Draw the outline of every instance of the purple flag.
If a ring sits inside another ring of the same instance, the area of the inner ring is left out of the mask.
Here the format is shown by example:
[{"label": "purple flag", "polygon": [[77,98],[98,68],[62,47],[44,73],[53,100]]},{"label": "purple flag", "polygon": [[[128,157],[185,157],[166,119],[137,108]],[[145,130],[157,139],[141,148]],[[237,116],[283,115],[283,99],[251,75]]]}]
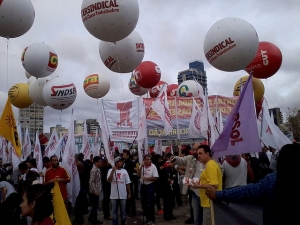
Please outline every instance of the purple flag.
[{"label": "purple flag", "polygon": [[237,102],[228,118],[227,122],[223,131],[212,147],[212,151],[218,153],[214,155],[214,159],[217,155],[219,157],[223,156],[255,152],[261,151],[260,139],[258,133],[256,118],[255,107],[253,95],[253,89],[252,78],[251,74],[245,84]]}]

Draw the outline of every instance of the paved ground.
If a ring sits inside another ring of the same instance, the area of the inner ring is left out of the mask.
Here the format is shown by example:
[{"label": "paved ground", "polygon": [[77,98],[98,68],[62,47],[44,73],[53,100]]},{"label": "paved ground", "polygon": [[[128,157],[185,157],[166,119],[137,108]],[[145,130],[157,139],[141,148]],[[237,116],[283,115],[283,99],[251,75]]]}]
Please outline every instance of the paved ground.
[{"label": "paved ground", "polygon": [[[188,199],[185,199],[185,196],[182,196],[183,202],[183,206],[181,207],[176,206],[173,211],[176,218],[176,220],[166,221],[163,219],[163,215],[155,215],[156,219],[155,225],[171,225],[175,224],[177,225],[181,224],[185,224],[184,222],[189,216],[189,206]],[[127,218],[127,225],[142,225],[143,223],[143,219],[140,200],[136,200],[137,208],[137,215],[131,218]],[[104,220],[101,205],[102,205],[100,202],[100,207],[98,213],[98,218],[102,223],[103,221],[103,225],[111,225],[113,221],[109,220]],[[91,225],[88,222],[87,217],[88,219],[88,215],[89,214],[85,215],[85,225]],[[71,212],[71,220],[73,223],[74,214],[73,216]]]}]

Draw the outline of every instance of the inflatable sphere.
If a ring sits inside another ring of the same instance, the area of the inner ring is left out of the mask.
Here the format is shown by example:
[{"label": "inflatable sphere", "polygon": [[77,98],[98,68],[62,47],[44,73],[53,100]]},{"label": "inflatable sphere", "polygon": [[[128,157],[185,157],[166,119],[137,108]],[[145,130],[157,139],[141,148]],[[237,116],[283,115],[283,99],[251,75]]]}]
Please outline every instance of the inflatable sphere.
[{"label": "inflatable sphere", "polygon": [[81,8],[81,17],[84,25],[89,33],[100,40],[108,42],[116,42],[121,40],[127,37],[135,28],[137,24],[139,16],[139,6],[137,0],[109,0],[105,1],[91,0],[83,0]]},{"label": "inflatable sphere", "polygon": [[[177,89],[177,96],[184,97],[197,97],[199,96],[199,92],[198,87],[202,87],[201,86],[200,84],[196,84],[196,81],[192,80],[186,80],[179,85]],[[203,93],[203,90],[199,90],[202,91]]]},{"label": "inflatable sphere", "polygon": [[17,83],[10,88],[8,92],[8,97],[10,98],[11,102],[11,104],[18,108],[26,108],[30,106],[33,103],[28,93],[29,91],[29,85],[26,83]]},{"label": "inflatable sphere", "polygon": [[38,78],[31,76],[33,77],[31,77],[27,80],[27,84],[30,85],[33,81],[37,79]]},{"label": "inflatable sphere", "polygon": [[249,74],[252,72],[254,77],[257,78],[264,79],[268,78],[272,76],[278,71],[281,66],[282,60],[282,55],[280,49],[275,45],[269,42],[259,42],[259,45],[258,50],[254,59],[253,60],[245,69]]},{"label": "inflatable sphere", "polygon": [[143,61],[134,71],[135,79],[138,85],[144,88],[151,88],[155,86],[160,80],[161,76],[161,72],[159,66],[154,63],[150,61]]},{"label": "inflatable sphere", "polygon": [[164,85],[168,85],[167,83],[163,81],[160,81],[156,84],[158,85],[156,85],[149,90],[150,97],[152,98],[156,98],[163,87]]},{"label": "inflatable sphere", "polygon": [[177,94],[178,84],[172,84],[168,85],[167,91],[167,95],[171,97],[175,97]]},{"label": "inflatable sphere", "polygon": [[121,73],[130,73],[142,62],[144,55],[144,43],[139,33],[134,30],[129,36],[115,43],[109,42],[100,41],[99,46],[99,53],[102,60],[105,66],[109,69],[114,72]]},{"label": "inflatable sphere", "polygon": [[[264,90],[264,86],[261,80],[256,78],[252,77],[253,88],[254,94],[254,99],[256,103],[259,103],[261,100],[264,94],[265,88]],[[244,86],[249,76],[243,76],[237,81],[234,87],[233,95],[235,96],[239,96],[240,94],[241,86]]]},{"label": "inflatable sphere", "polygon": [[206,58],[211,65],[220,70],[229,72],[241,70],[244,70],[247,65],[252,61],[256,54],[258,48],[259,40],[256,31],[251,24],[246,21],[242,19],[233,17],[228,17],[220,20],[211,26],[206,35],[204,42],[204,53]]},{"label": "inflatable sphere", "polygon": [[37,78],[47,77],[55,71],[58,65],[58,59],[57,55],[53,49],[49,46],[43,43],[35,43],[25,48],[22,54],[21,60],[23,66],[28,73],[33,76]]},{"label": "inflatable sphere", "polygon": [[44,86],[49,79],[47,78],[42,78],[36,79],[35,77],[35,80],[30,83],[29,88],[29,95],[33,102],[42,106],[47,106],[47,104],[44,99],[43,96],[43,90]]},{"label": "inflatable sphere", "polygon": [[144,88],[140,86],[136,83],[135,78],[136,77],[132,76],[131,77],[128,84],[129,90],[135,95],[141,96],[147,93],[149,90],[148,88]]},{"label": "inflatable sphere", "polygon": [[6,38],[15,38],[24,35],[32,26],[34,22],[35,16],[35,11],[31,0],[0,0],[0,36]]},{"label": "inflatable sphere", "polygon": [[69,107],[75,102],[77,94],[76,88],[74,84],[72,82],[65,78],[61,77],[55,77],[50,80],[44,85],[43,92],[43,98],[49,107],[54,108],[54,109],[61,110],[65,109]]},{"label": "inflatable sphere", "polygon": [[99,73],[95,73],[86,77],[83,84],[84,91],[85,91],[87,95],[93,98],[101,98],[103,97],[109,92],[110,88],[110,83],[108,79],[103,75]]}]

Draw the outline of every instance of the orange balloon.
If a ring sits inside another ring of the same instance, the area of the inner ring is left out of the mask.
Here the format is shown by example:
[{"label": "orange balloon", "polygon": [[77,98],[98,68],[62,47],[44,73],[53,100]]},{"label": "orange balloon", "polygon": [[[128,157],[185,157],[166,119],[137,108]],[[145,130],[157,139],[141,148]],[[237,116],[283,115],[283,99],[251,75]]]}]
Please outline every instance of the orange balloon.
[{"label": "orange balloon", "polygon": [[[265,88],[264,90],[264,86],[261,80],[256,78],[252,77],[252,81],[254,94],[254,98],[256,103],[259,103],[261,100],[264,94]],[[240,88],[242,85],[243,87],[246,82],[249,76],[243,76],[245,77],[241,77],[236,83],[234,87],[233,94],[235,96],[239,96],[240,94]]]}]

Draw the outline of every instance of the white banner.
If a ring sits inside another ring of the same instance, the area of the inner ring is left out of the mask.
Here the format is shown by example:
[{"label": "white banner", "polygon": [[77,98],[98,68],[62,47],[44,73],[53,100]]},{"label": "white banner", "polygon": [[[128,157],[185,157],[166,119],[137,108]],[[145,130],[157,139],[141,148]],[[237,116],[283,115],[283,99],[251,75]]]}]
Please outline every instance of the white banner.
[{"label": "white banner", "polygon": [[51,136],[45,149],[44,156],[51,157],[51,156],[56,154],[57,147],[59,140],[58,135],[56,130],[55,128],[52,132]]}]

